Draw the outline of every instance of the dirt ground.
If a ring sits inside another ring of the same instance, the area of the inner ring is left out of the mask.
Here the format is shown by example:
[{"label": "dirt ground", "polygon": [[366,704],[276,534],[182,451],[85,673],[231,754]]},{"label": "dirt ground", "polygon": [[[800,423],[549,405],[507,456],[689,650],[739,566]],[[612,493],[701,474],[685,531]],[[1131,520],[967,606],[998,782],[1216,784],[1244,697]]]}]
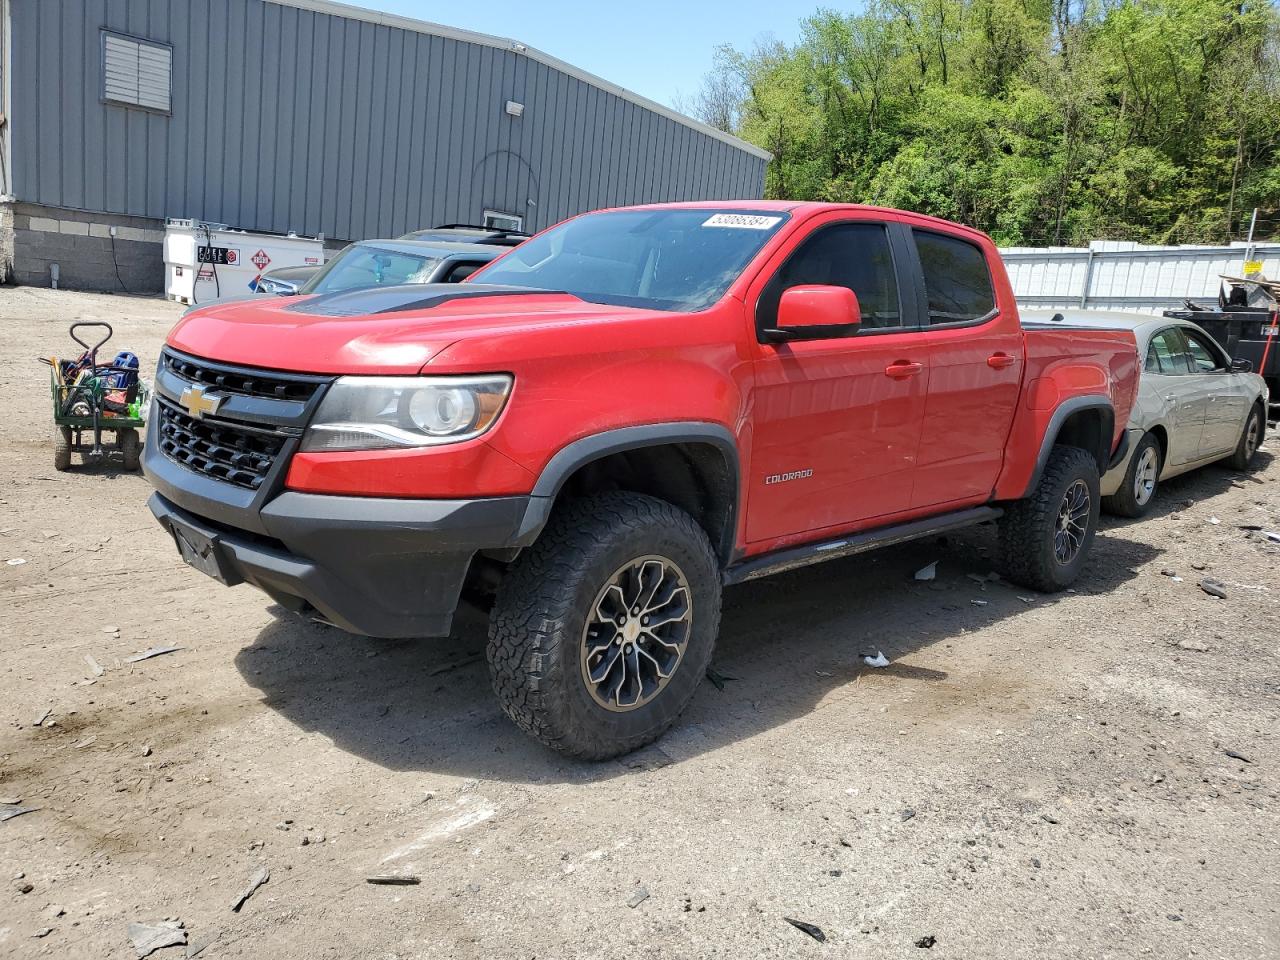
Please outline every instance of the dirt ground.
[{"label": "dirt ground", "polygon": [[[989,526],[730,589],[715,664],[724,688],[704,682],[681,726],[656,746],[617,763],[570,763],[524,737],[502,715],[489,689],[480,616],[464,616],[450,640],[381,643],[284,614],[248,586],[228,590],[186,568],[146,508],[147,481],[109,469],[53,471],[46,374],[36,355],[71,352],[64,327],[73,319],[107,319],[149,370],[179,308],[159,300],[0,288],[0,560],[0,595],[6,628],[0,674],[0,797],[39,809],[0,823],[0,957],[133,957],[127,925],[179,917],[203,957],[302,958],[836,957],[1143,957],[1269,958],[1280,957],[1280,549],[1241,525],[1280,529],[1280,465],[1265,448],[1251,477],[1214,467],[1167,484],[1155,515],[1142,522],[1106,521],[1077,590],[1051,598],[985,582],[995,541]],[[237,913],[231,904],[262,863],[271,875]],[[418,886],[370,886],[367,875],[418,874]],[[857,655],[882,649],[892,666],[867,669]],[[125,657],[170,644],[180,651],[129,664]],[[938,580],[917,584],[911,574],[936,559]],[[1198,588],[1206,575],[1226,585],[1225,601]],[[825,944],[786,922],[787,916],[819,927]]]}]

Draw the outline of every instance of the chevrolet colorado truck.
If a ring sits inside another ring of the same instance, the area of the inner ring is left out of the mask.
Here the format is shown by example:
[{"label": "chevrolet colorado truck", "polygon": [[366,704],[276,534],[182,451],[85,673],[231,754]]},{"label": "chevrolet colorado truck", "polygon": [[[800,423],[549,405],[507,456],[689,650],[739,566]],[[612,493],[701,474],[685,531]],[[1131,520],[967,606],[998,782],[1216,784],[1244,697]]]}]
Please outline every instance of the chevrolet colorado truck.
[{"label": "chevrolet colorado truck", "polygon": [[584,759],[617,756],[659,738],[689,702],[712,657],[724,586],[967,525],[997,520],[1005,574],[1013,582],[1045,591],[1063,589],[1081,573],[1098,522],[1100,473],[1121,458],[1138,366],[1132,331],[1022,328],[1002,261],[985,234],[935,218],[868,206],[756,201],[668,204],[601,211],[571,219],[525,242],[462,284],[394,287],[217,305],[189,313],[170,332],[157,373],[143,467],[156,489],[148,503],[187,563],[225,584],[252,583],[288,610],[311,611],[348,632],[385,637],[445,636],[463,596],[491,609],[487,654],[496,695],[518,726],[552,747]]}]

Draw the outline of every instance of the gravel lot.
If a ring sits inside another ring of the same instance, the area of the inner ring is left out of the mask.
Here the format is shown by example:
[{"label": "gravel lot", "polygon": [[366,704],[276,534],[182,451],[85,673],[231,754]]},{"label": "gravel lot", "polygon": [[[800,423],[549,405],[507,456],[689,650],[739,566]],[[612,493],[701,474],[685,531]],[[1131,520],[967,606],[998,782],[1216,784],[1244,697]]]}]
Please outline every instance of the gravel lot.
[{"label": "gravel lot", "polygon": [[[990,527],[731,589],[715,662],[724,690],[704,683],[680,727],[656,746],[618,763],[570,763],[529,741],[503,717],[489,689],[480,616],[463,617],[449,641],[387,642],[358,638],[285,614],[248,586],[228,590],[186,568],[145,507],[146,480],[104,469],[53,472],[44,353],[71,353],[64,326],[73,319],[108,319],[149,369],[179,308],[159,300],[0,288],[0,560],[0,600],[8,627],[0,673],[0,798],[40,809],[0,823],[0,957],[133,957],[127,925],[179,917],[206,958],[927,957],[1280,957],[1280,549],[1240,525],[1280,529],[1280,466],[1265,448],[1251,477],[1212,467],[1166,485],[1156,514],[1141,523],[1106,522],[1077,591],[1049,598],[978,580],[992,569]],[[236,913],[232,904],[261,863],[271,876]],[[419,886],[370,886],[366,876],[418,874]],[[125,657],[167,644],[182,650],[129,665]],[[1227,600],[1211,598],[1197,584],[1206,575],[1226,584]],[[882,650],[893,664],[866,669],[857,654]],[[936,559],[938,581],[917,584],[912,572]],[[785,921],[788,916],[822,928],[825,945]]]}]

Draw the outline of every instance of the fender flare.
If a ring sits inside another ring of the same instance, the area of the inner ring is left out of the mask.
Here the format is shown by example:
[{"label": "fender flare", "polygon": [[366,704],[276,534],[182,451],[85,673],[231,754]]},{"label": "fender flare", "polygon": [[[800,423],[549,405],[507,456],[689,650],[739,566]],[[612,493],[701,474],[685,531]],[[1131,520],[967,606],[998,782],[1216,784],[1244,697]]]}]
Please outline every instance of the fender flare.
[{"label": "fender flare", "polygon": [[1112,441],[1115,423],[1115,409],[1109,396],[1098,394],[1088,394],[1069,398],[1061,403],[1054,411],[1045,430],[1034,470],[1023,493],[1024,499],[1036,489],[1064,423],[1074,414],[1087,410],[1098,410],[1103,413],[1104,423],[1102,447],[1095,451],[1090,451],[1098,462],[1100,475],[1105,473],[1112,461]]},{"label": "fender flare", "polygon": [[735,539],[741,488],[741,473],[737,443],[733,433],[722,424],[698,421],[677,421],[612,429],[571,442],[554,454],[539,476],[529,497],[529,503],[513,543],[514,547],[532,544],[545,525],[558,495],[567,479],[582,466],[610,455],[637,449],[683,443],[700,443],[712,445],[722,454],[729,472],[733,495],[728,526],[728,544],[714,544],[722,562],[726,561]]}]

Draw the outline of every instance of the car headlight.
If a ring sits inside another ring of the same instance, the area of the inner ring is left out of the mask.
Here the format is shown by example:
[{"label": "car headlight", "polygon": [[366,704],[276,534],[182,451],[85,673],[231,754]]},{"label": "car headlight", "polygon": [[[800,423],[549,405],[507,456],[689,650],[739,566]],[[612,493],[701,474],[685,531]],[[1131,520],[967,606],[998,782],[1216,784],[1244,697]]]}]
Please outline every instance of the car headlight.
[{"label": "car headlight", "polygon": [[302,441],[302,451],[391,449],[437,445],[467,440],[482,434],[495,422],[505,403],[513,381],[509,375],[404,377],[341,377],[328,389]]}]

